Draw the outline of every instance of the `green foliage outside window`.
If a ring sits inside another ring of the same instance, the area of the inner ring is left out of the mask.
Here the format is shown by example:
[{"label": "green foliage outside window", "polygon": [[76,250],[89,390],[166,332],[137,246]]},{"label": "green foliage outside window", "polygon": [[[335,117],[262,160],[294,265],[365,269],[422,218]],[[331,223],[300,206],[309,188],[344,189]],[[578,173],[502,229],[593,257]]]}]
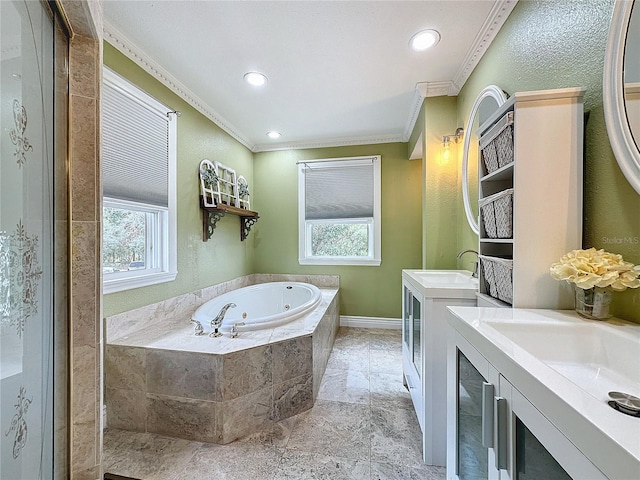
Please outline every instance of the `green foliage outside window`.
[{"label": "green foliage outside window", "polygon": [[146,234],[145,230],[146,216],[144,212],[123,209],[104,207],[103,212],[103,267],[111,268],[115,271],[127,271],[131,262],[145,261],[145,244]]},{"label": "green foliage outside window", "polygon": [[368,256],[369,252],[368,226],[366,224],[349,223],[345,224],[317,224],[312,226],[312,232],[311,236],[312,244],[312,256],[338,256],[357,257]]}]

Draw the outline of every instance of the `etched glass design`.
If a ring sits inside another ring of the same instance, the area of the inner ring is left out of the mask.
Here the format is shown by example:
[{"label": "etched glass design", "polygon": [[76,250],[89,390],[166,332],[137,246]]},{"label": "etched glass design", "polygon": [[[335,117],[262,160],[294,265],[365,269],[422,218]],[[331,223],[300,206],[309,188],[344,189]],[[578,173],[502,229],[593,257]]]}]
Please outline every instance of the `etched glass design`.
[{"label": "etched glass design", "polygon": [[26,445],[28,436],[28,426],[26,420],[26,415],[33,399],[27,398],[26,392],[25,388],[21,386],[15,405],[16,412],[13,417],[8,431],[4,434],[7,436],[14,434],[14,440],[12,452],[14,459],[17,459],[20,455],[22,448]]},{"label": "etched glass design", "polygon": [[29,318],[38,314],[38,289],[43,273],[39,263],[38,256],[39,248],[37,235],[29,235],[20,219],[14,234],[8,236],[0,231],[0,322],[15,328],[16,332],[21,337],[25,329],[26,322]]},{"label": "etched glass design", "polygon": [[25,108],[18,99],[13,99],[13,117],[15,125],[10,131],[10,139],[16,148],[14,154],[17,162],[20,167],[27,161],[26,153],[33,150],[33,148],[25,134],[27,126],[27,112]]},{"label": "etched glass design", "polygon": [[0,204],[0,433],[0,478],[13,480],[45,478],[54,478],[53,469],[53,333],[54,183],[54,29],[53,17],[46,2],[16,1],[0,1],[0,73]]}]

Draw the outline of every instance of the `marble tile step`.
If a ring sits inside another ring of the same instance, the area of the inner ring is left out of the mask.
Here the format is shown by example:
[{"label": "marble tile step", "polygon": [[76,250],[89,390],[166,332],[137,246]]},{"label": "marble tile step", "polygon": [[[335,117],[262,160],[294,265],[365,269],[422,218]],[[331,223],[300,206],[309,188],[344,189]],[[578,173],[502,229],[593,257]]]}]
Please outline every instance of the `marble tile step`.
[{"label": "marble tile step", "polygon": [[314,453],[290,451],[286,451],[283,456],[280,465],[276,471],[273,480],[316,480],[320,479],[333,480],[368,480],[370,476],[370,462],[366,460],[351,459]]},{"label": "marble tile step", "polygon": [[179,473],[173,477],[167,477],[167,480],[215,479],[220,480],[270,480],[279,467],[283,453],[281,449],[267,446],[252,444],[233,443],[226,445],[203,444],[195,453],[187,466]]},{"label": "marble tile step", "polygon": [[418,467],[412,467],[385,463],[371,462],[371,471],[370,480],[445,480],[446,476],[446,471],[444,467],[425,465]]}]

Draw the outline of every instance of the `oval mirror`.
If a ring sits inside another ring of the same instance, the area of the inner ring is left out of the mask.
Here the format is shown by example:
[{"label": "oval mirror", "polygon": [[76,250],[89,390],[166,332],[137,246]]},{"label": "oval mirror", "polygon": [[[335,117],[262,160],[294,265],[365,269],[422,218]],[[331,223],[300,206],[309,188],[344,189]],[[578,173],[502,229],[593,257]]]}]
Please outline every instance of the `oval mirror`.
[{"label": "oval mirror", "polygon": [[640,194],[640,28],[640,8],[635,1],[619,1],[615,3],[608,39],[603,78],[603,102],[607,131],[615,157],[624,175],[634,189]]},{"label": "oval mirror", "polygon": [[[462,164],[462,190],[465,213],[470,227],[475,234],[479,236],[478,211],[478,196],[477,192],[478,180],[478,166],[479,156],[477,131],[480,124],[506,102],[507,96],[497,85],[489,85],[480,92],[472,105],[465,128],[465,133]],[[468,177],[473,172],[473,178]]]}]

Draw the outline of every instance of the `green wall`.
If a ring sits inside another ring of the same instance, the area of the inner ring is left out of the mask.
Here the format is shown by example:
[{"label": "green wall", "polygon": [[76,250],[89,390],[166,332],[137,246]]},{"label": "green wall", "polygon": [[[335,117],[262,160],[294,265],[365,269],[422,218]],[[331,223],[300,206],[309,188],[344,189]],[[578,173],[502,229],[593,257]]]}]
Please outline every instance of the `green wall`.
[{"label": "green wall", "polygon": [[[604,120],[602,101],[602,78],[606,40],[614,0],[520,0],[457,98],[426,99],[409,144],[389,144],[252,153],[106,43],[104,63],[184,115],[178,121],[178,277],[175,282],[104,296],[104,315],[111,315],[250,273],[338,274],[341,278],[341,315],[400,317],[401,268],[470,268],[466,257],[456,265],[455,252],[477,246],[477,238],[467,226],[460,193],[460,148],[452,149],[453,164],[439,164],[442,135],[451,134],[465,123],[472,103],[480,90],[491,83],[511,92],[579,86],[586,87],[585,109],[590,114],[585,134],[584,248],[592,246],[621,254],[629,261],[640,264],[640,245],[624,239],[640,239],[640,197],[626,182],[611,151]],[[297,160],[374,154],[382,154],[382,264],[378,267],[329,266],[299,266],[297,259]],[[247,177],[252,193],[252,208],[261,214],[246,242],[239,242],[237,217],[223,218],[209,243],[201,240],[201,216],[198,206],[197,164],[202,158],[221,161]],[[613,310],[620,317],[640,322],[640,289],[615,294]],[[423,132],[423,160],[408,161],[408,150]]]},{"label": "green wall", "polygon": [[[254,264],[256,273],[327,274],[340,274],[341,298],[341,315],[401,318],[401,269],[406,268],[420,268],[421,262],[421,184],[421,161],[408,161],[407,143],[386,144],[255,153],[254,173],[255,187],[255,208],[260,213],[260,221],[253,227],[251,240],[255,248]],[[380,266],[302,266],[298,264],[298,221],[297,162],[303,160],[366,155],[381,155],[382,223],[382,262]]]},{"label": "green wall", "polygon": [[[594,247],[621,254],[628,261],[640,265],[640,197],[630,186],[621,172],[611,150],[603,114],[602,84],[605,48],[614,0],[562,0],[552,1],[528,0],[519,2],[458,96],[458,123],[466,122],[471,105],[481,89],[490,84],[496,84],[508,93],[522,91],[581,86],[587,89],[584,100],[585,111],[590,112],[585,134],[584,239],[583,248]],[[640,323],[640,288],[614,294],[613,313],[620,317]],[[478,238],[468,229],[460,199],[459,204],[459,248],[475,248]],[[549,241],[553,241],[553,232],[549,232]]]},{"label": "green wall", "polygon": [[177,182],[178,273],[176,281],[137,289],[105,295],[103,302],[103,316],[108,316],[169,298],[251,273],[254,253],[251,243],[247,241],[241,242],[239,234],[239,218],[229,215],[220,221],[211,239],[207,242],[202,241],[202,219],[199,206],[198,164],[204,157],[212,161],[217,160],[234,169],[239,174],[244,175],[253,191],[253,153],[231,137],[110,45],[104,44],[104,64],[173,109],[179,110],[182,114],[178,121]]},{"label": "green wall", "polygon": [[[443,156],[442,136],[455,134],[456,126],[456,97],[425,98],[424,105],[423,167],[422,171],[424,188],[423,199],[423,265],[425,269],[456,269],[457,239],[456,225],[457,221],[456,202],[460,191],[457,184],[458,173],[457,168],[457,144],[450,144],[450,156],[446,161]],[[468,264],[464,269],[470,269]]]}]

